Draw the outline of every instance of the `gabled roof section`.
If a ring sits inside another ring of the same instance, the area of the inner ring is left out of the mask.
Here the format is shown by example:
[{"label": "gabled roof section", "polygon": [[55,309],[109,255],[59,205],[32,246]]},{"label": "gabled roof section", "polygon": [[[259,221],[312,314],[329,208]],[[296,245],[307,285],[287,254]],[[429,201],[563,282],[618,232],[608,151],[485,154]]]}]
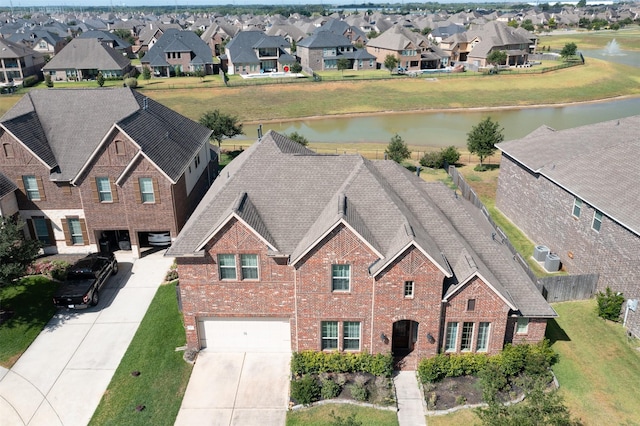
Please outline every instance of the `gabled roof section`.
[{"label": "gabled roof section", "polygon": [[318,31],[312,35],[301,40],[297,45],[298,46],[305,47],[311,49],[316,49],[346,46],[351,46],[351,41],[346,36],[327,31]]},{"label": "gabled roof section", "polygon": [[167,28],[161,36],[142,59],[142,63],[159,64],[166,63],[165,53],[170,52],[192,52],[194,59],[197,58],[206,64],[213,64],[211,50],[205,42],[192,31],[184,31],[174,28]]},{"label": "gabled roof section", "polygon": [[72,40],[42,68],[45,71],[68,69],[87,69],[110,70],[120,70],[125,68],[130,65],[130,60],[120,52],[102,43],[96,38],[83,39],[77,38]]},{"label": "gabled roof section", "polygon": [[430,45],[431,43],[423,36],[399,25],[395,25],[377,37],[372,39],[367,42],[367,47],[374,47],[386,49],[388,50],[399,51],[403,50],[412,45],[415,49],[423,41]]},{"label": "gabled roof section", "polygon": [[10,41],[1,37],[0,38],[0,59],[15,59],[22,58],[28,56],[42,57],[42,54],[22,44]]},{"label": "gabled roof section", "polygon": [[24,114],[8,120],[3,119],[1,125],[24,145],[42,162],[51,170],[58,166],[57,161],[49,145],[45,134],[41,124],[35,111],[30,111]]},{"label": "gabled roof section", "polygon": [[7,195],[13,192],[18,189],[16,184],[11,180],[3,174],[0,171],[0,199],[4,198]]}]

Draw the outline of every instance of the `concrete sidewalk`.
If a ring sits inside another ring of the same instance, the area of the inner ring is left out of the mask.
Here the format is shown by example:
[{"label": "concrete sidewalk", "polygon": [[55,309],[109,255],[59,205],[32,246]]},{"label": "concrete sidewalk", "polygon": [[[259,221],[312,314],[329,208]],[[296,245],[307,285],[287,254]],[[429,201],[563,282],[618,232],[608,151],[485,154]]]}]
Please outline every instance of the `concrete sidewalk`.
[{"label": "concrete sidewalk", "polygon": [[423,398],[418,386],[419,386],[415,371],[398,371],[393,379],[396,390],[398,409],[398,421],[400,426],[426,426],[426,422],[423,404]]},{"label": "concrete sidewalk", "polygon": [[3,426],[62,426],[86,425],[90,420],[151,302],[173,259],[163,257],[163,251],[135,260],[127,253],[118,252],[119,273],[111,278],[101,293],[98,306],[84,310],[59,310],[36,339],[10,370],[0,371],[0,421]]}]

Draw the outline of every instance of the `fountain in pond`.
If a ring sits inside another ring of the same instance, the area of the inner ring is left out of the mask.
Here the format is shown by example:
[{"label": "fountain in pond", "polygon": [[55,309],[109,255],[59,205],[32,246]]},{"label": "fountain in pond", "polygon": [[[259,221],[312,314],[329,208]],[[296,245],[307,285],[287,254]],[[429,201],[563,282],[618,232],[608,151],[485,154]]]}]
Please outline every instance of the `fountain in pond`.
[{"label": "fountain in pond", "polygon": [[604,50],[603,54],[609,56],[617,56],[624,55],[621,50],[619,45],[616,39],[612,39],[606,46]]}]

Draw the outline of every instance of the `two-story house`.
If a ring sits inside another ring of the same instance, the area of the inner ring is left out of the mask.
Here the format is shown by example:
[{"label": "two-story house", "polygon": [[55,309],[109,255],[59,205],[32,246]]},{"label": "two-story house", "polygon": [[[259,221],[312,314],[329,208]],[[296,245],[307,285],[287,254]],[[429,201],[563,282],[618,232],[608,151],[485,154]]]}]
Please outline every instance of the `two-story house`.
[{"label": "two-story house", "polygon": [[282,72],[297,60],[290,53],[291,46],[289,42],[281,36],[268,36],[263,31],[255,30],[239,31],[225,47],[226,65],[228,74],[250,74],[275,71]]},{"label": "two-story house", "polygon": [[33,75],[41,75],[41,70],[45,62],[44,55],[22,44],[0,38],[0,85],[12,85],[18,82],[22,82],[26,77]]},{"label": "two-story house", "polygon": [[[617,292],[622,292],[627,299],[638,300],[640,295],[640,200],[637,187],[640,180],[640,170],[636,160],[640,154],[640,115],[559,131],[543,127],[521,139],[501,143],[496,145],[502,152],[496,202],[496,206],[536,244],[543,245],[559,256],[565,270],[572,274],[599,274],[597,289],[602,292],[607,286]],[[636,335],[640,335],[640,311],[636,309],[627,313],[627,325]]]},{"label": "two-story house", "polygon": [[354,46],[349,38],[343,35],[337,34],[330,31],[317,31],[312,35],[305,38],[298,43],[296,53],[304,70],[311,71],[336,70],[338,60],[342,58],[349,60],[349,69],[362,70],[376,69],[376,58],[364,49],[359,49]]},{"label": "two-story house", "polygon": [[20,216],[27,222],[31,237],[42,241],[46,253],[71,253],[97,251],[103,242],[112,248],[130,247],[136,255],[142,246],[148,245],[149,232],[168,233],[174,239],[214,178],[216,157],[212,154],[209,142],[210,130],[129,88],[96,89],[31,90],[0,119],[0,172],[17,186],[16,197]]},{"label": "two-story house", "polygon": [[240,351],[290,351],[315,350],[380,353],[390,352],[404,357],[405,366],[415,368],[418,359],[440,353],[498,353],[506,342],[539,342],[544,336],[547,319],[556,315],[501,241],[492,237],[492,227],[483,215],[442,183],[428,183],[392,161],[369,161],[358,155],[319,155],[272,130],[232,161],[210,189],[166,255],[176,256],[180,278],[180,295],[189,348]]},{"label": "two-story house", "polygon": [[205,75],[210,75],[214,73],[214,68],[212,52],[206,43],[192,31],[182,31],[171,28],[166,30],[158,40],[141,59],[142,66],[148,66],[152,71],[152,75],[158,77],[169,77],[178,73],[195,72],[204,72]]}]

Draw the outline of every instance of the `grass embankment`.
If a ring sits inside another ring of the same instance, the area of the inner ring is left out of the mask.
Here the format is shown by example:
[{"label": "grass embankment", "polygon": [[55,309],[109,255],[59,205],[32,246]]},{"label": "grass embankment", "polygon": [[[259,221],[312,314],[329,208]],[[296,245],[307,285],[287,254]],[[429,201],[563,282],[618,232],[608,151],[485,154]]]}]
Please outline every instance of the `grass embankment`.
[{"label": "grass embankment", "polygon": [[579,49],[603,49],[613,38],[620,45],[621,49],[635,51],[640,50],[640,26],[634,25],[616,31],[610,30],[588,31],[585,30],[578,33],[568,34],[563,34],[559,31],[552,34],[541,34],[538,42],[538,46],[550,46],[551,49],[559,51],[563,48],[565,44],[572,42],[576,44]]},{"label": "grass embankment", "polygon": [[[354,415],[357,422],[364,425],[389,426],[398,426],[397,414],[395,411],[381,410],[350,405],[340,404],[328,404],[287,413],[286,426],[331,426],[337,424],[332,414],[345,420],[350,416]],[[348,424],[343,422],[342,424]]]},{"label": "grass embankment", "polygon": [[[177,307],[175,284],[167,284],[159,288],[150,306],[118,368],[91,421],[90,425],[152,425],[157,426],[174,424],[193,367],[183,360],[183,352],[174,349],[185,344],[185,335],[181,316]],[[140,405],[146,406],[141,412],[135,409]],[[138,377],[131,374],[135,371],[141,372]]]},{"label": "grass embankment", "polygon": [[0,321],[0,366],[10,368],[37,337],[56,311],[52,301],[53,294],[57,287],[56,283],[42,276],[30,276],[22,279],[17,284],[0,288],[0,312],[5,311],[6,320]]}]

